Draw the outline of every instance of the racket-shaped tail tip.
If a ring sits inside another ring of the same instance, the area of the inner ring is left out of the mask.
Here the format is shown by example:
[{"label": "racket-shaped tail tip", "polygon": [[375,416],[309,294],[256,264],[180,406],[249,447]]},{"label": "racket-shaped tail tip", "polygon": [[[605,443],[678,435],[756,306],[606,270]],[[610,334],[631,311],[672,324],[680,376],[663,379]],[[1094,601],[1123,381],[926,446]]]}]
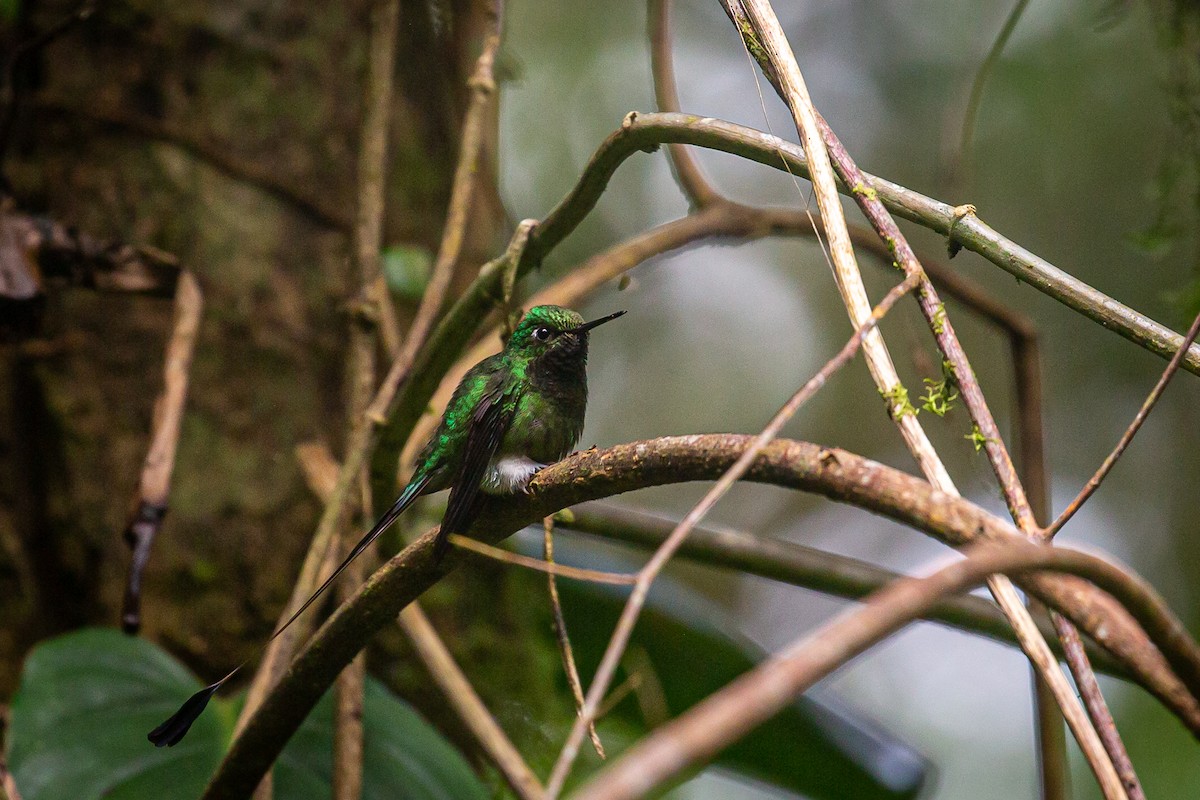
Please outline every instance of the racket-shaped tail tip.
[{"label": "racket-shaped tail tip", "polygon": [[212,696],[221,687],[221,681],[202,689],[194,694],[169,718],[149,733],[147,739],[157,747],[172,747],[182,740],[192,725],[204,710]]}]

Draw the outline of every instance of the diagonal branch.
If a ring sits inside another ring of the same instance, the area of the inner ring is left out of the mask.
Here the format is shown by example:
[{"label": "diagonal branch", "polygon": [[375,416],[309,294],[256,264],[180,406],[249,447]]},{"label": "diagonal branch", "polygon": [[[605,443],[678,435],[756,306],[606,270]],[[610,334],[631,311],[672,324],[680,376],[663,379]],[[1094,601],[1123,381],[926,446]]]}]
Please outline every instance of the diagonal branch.
[{"label": "diagonal branch", "polygon": [[537,800],[544,796],[540,782],[484,704],[418,604],[414,601],[400,612],[398,620],[446,700],[476,737],[487,756],[497,767],[510,787],[521,800]]},{"label": "diagonal branch", "polygon": [[1198,315],[1184,338],[1184,345],[1172,358],[1156,385],[1147,397],[1139,411],[1110,454],[1097,471],[1074,499],[1043,533],[1048,538],[1053,537],[1091,496],[1107,476],[1130,443],[1155,406],[1170,381],[1180,366],[1186,350],[1195,339],[1200,331],[1200,315]]},{"label": "diagonal branch", "polygon": [[[805,143],[822,212],[837,203],[821,200],[834,191],[825,152],[873,227],[894,253],[899,266],[909,278],[919,278],[918,304],[948,364],[1004,494],[1011,515],[1026,536],[1034,536],[1039,530],[1023,487],[970,364],[932,284],[928,281],[910,246],[875,193],[867,189],[865,177],[826,122],[813,110],[799,67],[768,0],[730,0],[724,5],[750,50],[791,110]],[[1104,742],[1119,740],[1113,727],[1107,740],[1101,738],[1092,721],[1104,714],[1086,714],[1009,579],[996,575],[987,583],[1013,626],[1027,655],[1058,704],[1108,799],[1119,800],[1127,795],[1114,765],[1124,758],[1123,746],[1110,752]],[[927,476],[938,488],[957,493],[939,460],[926,454],[931,449],[912,414],[908,428],[903,414],[896,421]],[[855,273],[842,290],[852,317],[862,312],[861,282]],[[836,262],[843,225],[838,206],[827,227]],[[872,372],[882,393],[899,384],[877,367],[887,365],[879,360]],[[1073,663],[1075,671],[1091,675],[1086,663]],[[1068,658],[1074,658],[1082,648],[1067,648]],[[839,264],[834,275],[845,275],[845,269]]]},{"label": "diagonal branch", "polygon": [[151,548],[167,512],[171,481],[187,395],[190,369],[203,311],[203,294],[194,276],[189,271],[181,271],[177,283],[173,326],[164,361],[164,387],[155,404],[152,440],[142,467],[136,509],[125,530],[125,538],[132,550],[131,559],[122,608],[121,623],[126,633],[137,633],[141,623],[140,607],[142,575],[149,558]]},{"label": "diagonal branch", "polygon": [[[834,596],[858,600],[905,576],[867,562],[809,547],[793,542],[727,528],[694,528],[677,556],[697,563],[774,580]],[[559,521],[560,527],[654,551],[675,528],[676,523],[656,515],[608,504],[590,503],[574,508]],[[940,600],[923,619],[1016,647],[1016,634],[993,601],[972,595],[961,595]],[[1097,668],[1113,676],[1129,679],[1127,674],[1107,652],[1089,643],[1086,652]],[[1045,613],[1037,618],[1038,626],[1053,648],[1055,630]]]},{"label": "diagonal branch", "polygon": [[872,595],[864,606],[842,615],[740,677],[641,741],[575,795],[580,800],[615,800],[640,798],[685,770],[701,764],[763,722],[821,678],[912,621],[941,598],[976,586],[991,574],[1049,568],[1084,577],[1104,587],[1120,584],[1145,598],[1155,595],[1151,587],[1141,581],[1124,586],[1130,575],[1109,562],[1087,553],[1014,541],[998,547],[993,545],[972,548],[964,558],[926,577],[901,580]]},{"label": "diagonal branch", "polygon": [[[554,631],[567,680],[575,701],[576,713],[582,713],[585,701],[582,684],[578,671],[563,612],[554,572],[548,572],[547,581]],[[555,566],[553,537],[554,533],[554,516],[548,516],[543,520],[544,542],[544,560],[548,566]],[[597,754],[601,759],[608,758],[598,734],[593,720],[588,726],[588,735]]]}]

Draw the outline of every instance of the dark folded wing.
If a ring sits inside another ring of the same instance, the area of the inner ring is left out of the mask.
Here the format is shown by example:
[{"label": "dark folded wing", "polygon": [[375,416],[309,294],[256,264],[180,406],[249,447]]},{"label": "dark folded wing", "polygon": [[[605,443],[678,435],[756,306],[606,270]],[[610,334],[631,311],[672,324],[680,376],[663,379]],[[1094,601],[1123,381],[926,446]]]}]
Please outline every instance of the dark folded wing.
[{"label": "dark folded wing", "polygon": [[448,546],[447,536],[452,533],[462,533],[471,523],[480,501],[480,486],[488,466],[498,451],[515,413],[517,398],[508,387],[499,386],[486,393],[477,405],[471,417],[466,442],[457,474],[452,484],[448,504],[435,546],[435,557],[440,558]]}]

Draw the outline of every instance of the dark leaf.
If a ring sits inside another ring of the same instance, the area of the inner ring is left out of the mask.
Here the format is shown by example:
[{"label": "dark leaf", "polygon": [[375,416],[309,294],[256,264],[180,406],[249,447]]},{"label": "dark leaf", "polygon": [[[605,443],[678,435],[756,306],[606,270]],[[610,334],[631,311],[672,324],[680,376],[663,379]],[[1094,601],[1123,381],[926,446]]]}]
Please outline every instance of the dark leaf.
[{"label": "dark leaf", "polygon": [[[929,765],[921,755],[862,714],[850,709],[831,693],[818,687],[719,755],[714,764],[819,800],[906,798],[916,796],[927,777]],[[738,626],[722,608],[679,583],[660,577],[653,587],[630,644],[630,652],[641,651],[662,693],[668,715],[675,717],[759,663],[767,653],[738,632]],[[558,583],[571,640],[585,687],[593,674],[630,589],[624,587],[562,580]],[[641,562],[608,560],[600,562],[592,549],[569,537],[558,537],[555,554],[565,563],[623,572],[633,572]],[[617,712],[642,717],[637,705],[631,698],[617,706]],[[522,549],[531,555],[540,555],[540,546],[522,536]],[[628,677],[621,672],[616,684]]]},{"label": "dark leaf", "polygon": [[[186,738],[173,748],[155,748],[146,742],[146,732],[174,712],[181,698],[197,690],[198,681],[186,668],[154,644],[106,628],[75,632],[41,645],[28,657],[12,707],[7,739],[7,760],[24,800],[188,800],[199,796],[229,743],[236,714],[236,702],[215,698],[208,713],[198,716]],[[365,689],[364,800],[487,799],[487,791],[461,755],[413,709],[370,678]],[[277,796],[293,800],[329,798],[332,757],[331,699],[327,694],[286,747],[275,769]]]}]

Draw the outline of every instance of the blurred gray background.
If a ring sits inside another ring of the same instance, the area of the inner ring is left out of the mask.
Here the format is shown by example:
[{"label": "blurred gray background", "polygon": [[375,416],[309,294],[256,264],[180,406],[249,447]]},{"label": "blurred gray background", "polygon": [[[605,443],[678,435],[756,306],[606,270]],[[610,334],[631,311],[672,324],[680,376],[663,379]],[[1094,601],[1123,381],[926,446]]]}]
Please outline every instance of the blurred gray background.
[{"label": "blurred gray background", "polygon": [[[1191,321],[1177,297],[1196,276],[1191,160],[1172,121],[1171,51],[1163,46],[1164,9],[1140,3],[1064,2],[1030,4],[986,87],[971,153],[974,173],[956,182],[949,175],[973,78],[1010,9],[1008,2],[881,2],[776,3],[816,105],[863,169],[952,204],[974,203],[984,221],[1050,262],[1178,331]],[[591,365],[592,404],[583,443],[603,445],[669,433],[758,430],[786,398],[840,347],[850,330],[824,259],[811,241],[775,240],[736,246],[703,246],[640,266],[623,293],[614,284],[591,299],[584,316],[628,307],[629,316],[597,338]],[[513,217],[542,216],[570,187],[595,148],[629,110],[654,110],[644,8],[639,2],[553,6],[514,1],[504,49],[519,62],[501,101],[502,196]],[[1029,669],[1019,651],[919,623],[827,680],[849,701],[925,752],[938,767],[936,798],[1032,798],[1036,779]],[[1102,548],[1149,577],[1186,621],[1197,621],[1200,381],[1183,373],[1100,492],[1059,536],[1060,542]],[[1046,434],[1054,509],[1061,510],[1107,454],[1155,382],[1165,363],[1066,309],[967,251],[951,264],[1036,321],[1042,341]],[[788,112],[750,62],[717,3],[680,2],[673,11],[674,53],[682,111],[731,120],[797,141]],[[711,518],[729,526],[797,541],[904,570],[923,568],[944,553],[940,544],[866,513],[783,491],[743,486],[717,507]],[[621,169],[593,216],[548,261],[544,279],[612,243],[687,212],[662,152],[636,156]],[[839,374],[786,428],[787,436],[844,447],[915,473],[860,360]],[[1200,759],[1189,733],[1138,689],[1100,679],[1150,797],[1188,797],[1200,792]],[[747,633],[771,649],[791,642],[845,605],[813,593],[749,579],[711,591],[740,615]],[[725,194],[747,203],[815,206],[807,182],[721,154],[698,151],[702,169]],[[1006,341],[952,302],[947,307],[1011,447],[1012,374]],[[999,514],[1005,513],[985,458],[963,439],[970,422],[961,408],[942,419],[920,415],[964,494]],[[884,322],[883,330],[912,394],[921,386],[917,364],[935,352],[922,320],[907,307]],[[682,514],[703,490],[699,486],[642,493],[619,502]],[[923,229],[901,224],[916,246],[944,260],[944,242]],[[891,277],[862,254],[863,271],[877,301]],[[1076,762],[1077,797],[1099,796],[1089,773]],[[695,796],[730,797],[730,785],[719,783]],[[1164,214],[1178,231],[1159,231],[1155,224]],[[850,222],[862,219],[846,202]]]}]

